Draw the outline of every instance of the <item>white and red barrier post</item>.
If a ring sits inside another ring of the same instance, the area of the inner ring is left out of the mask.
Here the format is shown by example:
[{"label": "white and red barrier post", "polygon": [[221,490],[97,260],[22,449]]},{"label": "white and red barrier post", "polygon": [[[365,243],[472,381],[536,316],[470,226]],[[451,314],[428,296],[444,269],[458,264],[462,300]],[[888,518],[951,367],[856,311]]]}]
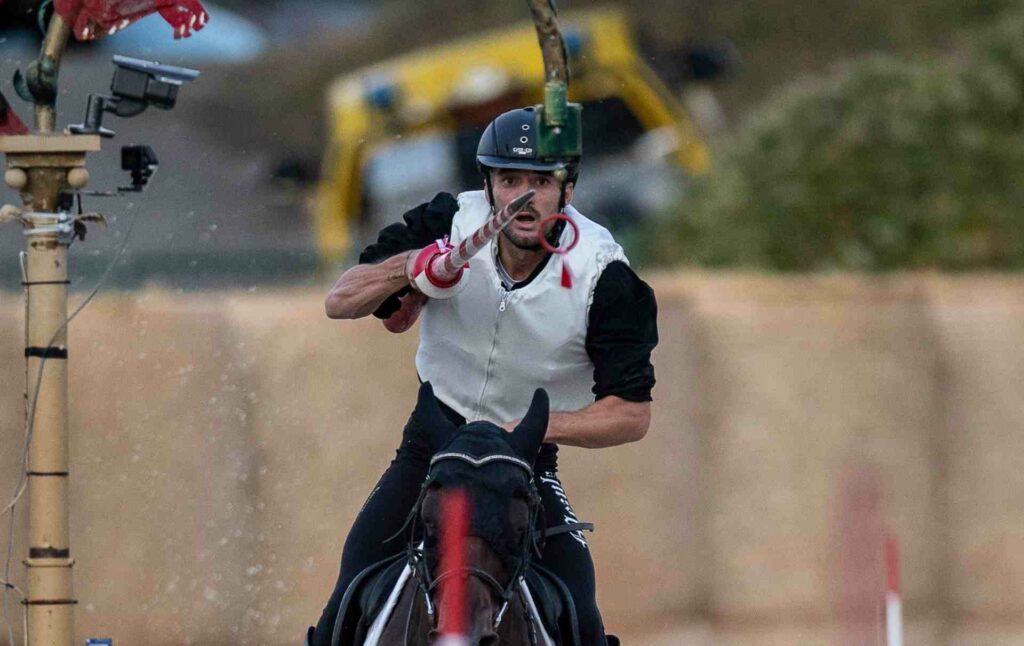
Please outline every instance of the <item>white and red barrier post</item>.
[{"label": "white and red barrier post", "polygon": [[899,551],[898,541],[895,535],[890,533],[886,536],[885,549],[886,587],[886,624],[887,646],[903,646],[902,613],[900,590]]}]

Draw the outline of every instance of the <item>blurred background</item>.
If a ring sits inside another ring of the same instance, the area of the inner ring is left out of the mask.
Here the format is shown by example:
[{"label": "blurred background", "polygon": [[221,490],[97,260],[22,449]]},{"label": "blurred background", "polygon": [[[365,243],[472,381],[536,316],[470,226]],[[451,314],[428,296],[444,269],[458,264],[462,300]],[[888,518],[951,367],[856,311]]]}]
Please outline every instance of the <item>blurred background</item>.
[{"label": "blurred background", "polygon": [[[1024,343],[1024,4],[1020,0],[900,2],[635,0],[559,2],[573,73],[570,97],[586,106],[578,208],[610,227],[658,295],[660,328],[653,428],[644,442],[604,451],[564,450],[564,481],[578,514],[598,525],[590,540],[598,566],[599,596],[609,629],[635,644],[879,644],[883,535],[900,537],[908,644],[1024,644]],[[172,110],[104,123],[119,134],[88,160],[93,190],[124,185],[118,146],[148,143],[162,162],[146,192],[119,199],[84,197],[85,209],[105,212],[112,224],[71,247],[72,307],[93,287],[132,231],[103,291],[71,325],[72,538],[80,633],[130,644],[298,644],[332,589],[345,532],[393,451],[415,395],[415,335],[391,336],[376,321],[332,322],[323,317],[322,300],[334,280],[378,229],[436,193],[480,186],[471,155],[485,123],[503,110],[540,101],[540,56],[525,3],[493,0],[237,1],[207,3],[211,23],[191,38],[175,41],[159,15],[95,43],[73,43],[61,68],[58,126],[82,122],[88,94],[108,91],[115,52],[202,70]],[[17,483],[24,423],[23,305],[17,256],[25,240],[10,223],[0,239],[0,492]],[[38,55],[37,1],[5,0],[0,6],[0,89],[27,123],[32,111],[16,97],[10,78]],[[26,516],[18,507],[12,577],[22,585]],[[13,602],[10,616],[19,635],[21,605]],[[3,186],[0,204],[21,202]]]}]

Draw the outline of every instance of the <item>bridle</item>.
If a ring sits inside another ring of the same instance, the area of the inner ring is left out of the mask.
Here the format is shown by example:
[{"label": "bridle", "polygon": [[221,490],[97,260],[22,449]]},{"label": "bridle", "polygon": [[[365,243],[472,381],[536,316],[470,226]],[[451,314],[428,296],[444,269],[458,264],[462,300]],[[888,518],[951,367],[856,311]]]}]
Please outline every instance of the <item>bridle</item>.
[{"label": "bridle", "polygon": [[[521,458],[500,454],[492,454],[478,458],[462,452],[441,452],[432,457],[427,477],[422,486],[420,495],[406,523],[411,527],[408,549],[409,562],[415,574],[418,586],[424,597],[426,610],[434,629],[438,620],[431,594],[446,580],[456,576],[472,576],[482,581],[496,593],[501,605],[493,620],[492,629],[497,631],[526,571],[531,551],[536,550],[539,554],[538,534],[535,530],[540,514],[540,499],[533,481],[533,467]],[[502,585],[493,575],[477,567],[467,566],[449,569],[432,578],[421,547],[415,542],[415,523],[421,511],[422,503],[426,493],[435,480],[434,466],[445,460],[455,460],[468,464],[477,469],[494,464],[506,463],[515,465],[526,473],[529,493],[529,517],[527,529],[519,546],[520,552],[517,566],[506,585]]]}]

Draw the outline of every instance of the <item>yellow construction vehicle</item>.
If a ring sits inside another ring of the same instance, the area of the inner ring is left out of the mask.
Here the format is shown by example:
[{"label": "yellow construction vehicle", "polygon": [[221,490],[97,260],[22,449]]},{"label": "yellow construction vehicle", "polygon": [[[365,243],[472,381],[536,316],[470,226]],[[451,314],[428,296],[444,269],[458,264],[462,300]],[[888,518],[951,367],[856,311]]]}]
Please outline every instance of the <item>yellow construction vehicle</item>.
[{"label": "yellow construction vehicle", "polygon": [[[315,208],[317,242],[322,261],[332,262],[344,258],[353,246],[415,204],[429,200],[437,190],[463,190],[481,185],[473,161],[477,140],[487,122],[505,110],[542,102],[545,77],[534,24],[526,22],[420,51],[365,68],[334,82],[328,92],[330,139],[326,147]],[[561,21],[572,77],[568,99],[583,104],[583,179],[575,203],[602,204],[606,200],[586,200],[601,186],[610,197],[615,215],[623,217],[622,193],[614,179],[636,186],[622,165],[635,170],[653,155],[678,175],[702,173],[709,163],[707,149],[685,109],[639,55],[624,14],[616,9],[565,14]],[[667,178],[662,184],[677,182],[679,178]],[[601,160],[620,159],[609,166]]]}]

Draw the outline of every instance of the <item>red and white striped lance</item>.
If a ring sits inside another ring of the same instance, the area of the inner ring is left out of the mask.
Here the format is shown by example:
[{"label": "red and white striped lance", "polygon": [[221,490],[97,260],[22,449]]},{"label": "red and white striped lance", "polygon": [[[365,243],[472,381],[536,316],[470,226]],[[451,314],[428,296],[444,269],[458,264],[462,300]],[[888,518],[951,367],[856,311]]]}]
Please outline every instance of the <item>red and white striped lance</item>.
[{"label": "red and white striped lance", "polygon": [[498,233],[508,225],[525,205],[530,201],[535,194],[535,190],[530,190],[509,203],[502,209],[495,214],[483,225],[460,243],[458,247],[447,253],[436,256],[431,262],[431,273],[440,280],[446,282],[455,280],[459,273],[468,263],[470,259],[496,237]]}]

